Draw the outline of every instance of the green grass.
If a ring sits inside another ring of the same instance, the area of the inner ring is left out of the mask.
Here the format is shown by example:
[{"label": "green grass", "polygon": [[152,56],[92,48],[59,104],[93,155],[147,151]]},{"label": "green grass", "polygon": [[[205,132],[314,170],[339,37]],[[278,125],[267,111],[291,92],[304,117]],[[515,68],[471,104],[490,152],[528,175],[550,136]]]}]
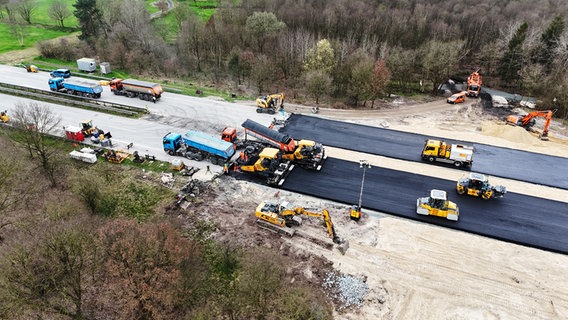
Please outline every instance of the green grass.
[{"label": "green grass", "polygon": [[188,1],[190,10],[204,21],[208,21],[213,14],[215,13],[216,9],[219,4],[218,1]]},{"label": "green grass", "polygon": [[19,42],[17,37],[12,34],[8,25],[4,24],[0,24],[0,34],[3,34],[0,38],[0,53],[11,51],[24,49],[32,47],[38,42],[67,35],[70,33],[52,28],[47,28],[39,26],[24,26],[24,43],[22,47]]},{"label": "green grass", "polygon": [[[57,26],[57,22],[50,18],[48,14],[49,8],[53,1],[54,0],[36,0],[38,5],[33,14],[31,20],[32,24],[40,24],[44,25]],[[78,27],[78,22],[76,18],[73,14],[73,11],[76,9],[72,6],[77,0],[64,0],[68,7],[72,15],[64,20],[64,26],[74,28]]]}]

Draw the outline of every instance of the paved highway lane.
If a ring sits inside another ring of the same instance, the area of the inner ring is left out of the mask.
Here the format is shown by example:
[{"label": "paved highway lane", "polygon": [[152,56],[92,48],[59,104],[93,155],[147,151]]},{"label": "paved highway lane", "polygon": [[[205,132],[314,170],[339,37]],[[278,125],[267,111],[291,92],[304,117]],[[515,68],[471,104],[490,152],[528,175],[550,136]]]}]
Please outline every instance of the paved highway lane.
[{"label": "paved highway lane", "polygon": [[[460,196],[454,191],[456,182],[378,167],[373,167],[366,170],[362,207],[388,213],[398,216],[456,229],[511,242],[561,253],[568,254],[568,204],[513,193],[509,193],[500,199],[484,200],[469,196]],[[317,172],[296,168],[291,173],[283,185],[283,189],[353,205],[358,202],[361,183],[362,170],[357,163],[332,158],[328,158],[321,171]],[[460,209],[460,217],[458,222],[449,221],[445,219],[431,216],[420,216],[415,213],[417,197],[427,196],[430,189],[447,190],[449,199],[457,203]]]},{"label": "paved highway lane", "polygon": [[[295,114],[289,118],[288,125],[279,131],[298,139],[302,138],[315,140],[325,145],[411,161],[422,161],[420,155],[426,139],[435,137],[343,122]],[[473,165],[471,170],[495,176],[545,185],[564,189],[568,189],[568,175],[566,170],[561,168],[568,168],[568,158],[552,156],[500,147],[461,141],[462,144],[474,145],[475,149]],[[437,163],[432,165],[453,166],[448,164]],[[453,140],[445,139],[450,142],[459,142]]]}]

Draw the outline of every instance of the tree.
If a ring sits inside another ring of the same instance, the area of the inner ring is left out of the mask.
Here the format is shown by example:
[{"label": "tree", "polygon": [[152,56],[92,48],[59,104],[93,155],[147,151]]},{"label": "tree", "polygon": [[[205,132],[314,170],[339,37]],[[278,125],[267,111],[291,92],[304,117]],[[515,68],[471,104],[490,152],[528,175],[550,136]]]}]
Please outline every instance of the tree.
[{"label": "tree", "polygon": [[[105,254],[102,261],[105,273],[101,275],[101,297],[104,309],[115,314],[117,319],[165,319],[184,318],[177,314],[178,310],[186,304],[187,295],[191,293],[191,299],[195,298],[190,289],[200,285],[183,280],[185,276],[191,277],[198,282],[205,277],[205,272],[195,262],[201,261],[202,255],[200,247],[186,240],[169,224],[140,224],[134,221],[120,219],[111,221],[104,227],[99,230],[98,246]],[[185,267],[195,267],[195,270],[181,270]]]},{"label": "tree", "polygon": [[519,72],[522,67],[524,63],[523,45],[526,38],[528,28],[528,24],[526,23],[521,24],[508,43],[508,48],[501,60],[499,71],[502,79],[506,81],[514,81],[519,79]]},{"label": "tree", "polygon": [[371,86],[369,85],[371,81],[373,72],[373,62],[370,57],[362,54],[356,54],[350,58],[352,67],[351,69],[351,73],[348,85],[348,93],[354,104],[357,105],[359,101],[363,101],[364,106],[367,100],[371,99]]},{"label": "tree", "polygon": [[263,53],[265,45],[268,41],[269,37],[276,32],[285,28],[286,26],[284,22],[278,21],[278,19],[274,13],[268,12],[255,12],[247,18],[246,23],[246,29],[248,33],[257,38],[257,46],[255,46],[259,48],[260,53]]},{"label": "tree", "polygon": [[375,63],[374,68],[372,72],[370,81],[369,82],[370,89],[370,93],[372,100],[372,106],[374,106],[374,100],[382,95],[386,87],[390,80],[391,74],[385,64],[384,60],[378,59]]},{"label": "tree", "polygon": [[310,50],[306,59],[304,63],[304,69],[308,71],[321,70],[329,75],[333,69],[335,65],[335,56],[334,51],[330,43],[327,39],[323,39],[318,41],[314,48]]},{"label": "tree", "polygon": [[332,80],[330,76],[322,70],[316,70],[310,71],[306,74],[306,81],[305,79],[306,86],[306,90],[312,95],[315,100],[316,104],[319,104],[320,97],[326,93],[329,93],[332,85]]},{"label": "tree", "polygon": [[7,304],[13,307],[23,307],[43,315],[57,315],[72,319],[84,319],[86,311],[90,306],[90,302],[85,300],[88,295],[88,290],[96,279],[95,274],[96,268],[92,234],[88,228],[79,228],[75,230],[59,230],[51,233],[44,239],[40,239],[32,245],[19,247],[10,254],[2,269],[0,285],[5,295],[3,298]]},{"label": "tree", "polygon": [[66,2],[65,2],[61,0],[57,0],[57,1],[52,2],[49,8],[48,14],[50,18],[56,21],[61,28],[64,28],[64,20],[72,15],[72,14],[70,10],[67,6]]},{"label": "tree", "polygon": [[37,0],[19,0],[16,5],[15,9],[18,14],[26,23],[31,24],[31,18],[35,10],[37,9],[38,5],[36,1]]},{"label": "tree", "polygon": [[[2,138],[0,148],[3,151],[0,155],[0,232],[4,228],[12,224],[12,222],[8,215],[18,204],[26,201],[30,193],[30,189],[27,183],[29,177],[28,172],[25,168],[21,168],[21,163],[18,163],[18,159],[13,155],[17,153],[17,151],[13,145],[6,140]],[[3,235],[0,233],[0,243],[4,239]]]},{"label": "tree", "polygon": [[272,64],[265,55],[262,55],[256,59],[252,71],[252,78],[254,83],[258,90],[258,94],[260,95],[272,84],[274,77],[274,69]]},{"label": "tree", "polygon": [[541,36],[540,43],[535,49],[532,54],[532,58],[534,62],[539,63],[545,66],[546,71],[550,71],[552,67],[552,63],[554,59],[554,50],[558,47],[560,38],[564,32],[565,24],[564,20],[562,16],[556,16]]},{"label": "tree", "polygon": [[57,172],[59,168],[59,163],[57,157],[57,149],[47,140],[46,135],[51,134],[60,126],[61,118],[55,115],[49,107],[35,102],[31,102],[27,104],[20,102],[15,105],[14,120],[15,126],[21,130],[23,134],[23,143],[28,151],[31,158],[39,160],[41,167],[53,186],[57,186]]},{"label": "tree", "polygon": [[89,42],[93,42],[103,31],[103,23],[102,14],[97,5],[97,0],[78,0],[72,5],[75,9],[74,14],[77,18],[80,26],[81,32],[79,39],[88,41]]},{"label": "tree", "polygon": [[437,94],[437,88],[451,75],[457,71],[458,62],[463,58],[464,54],[463,49],[464,41],[456,41],[444,42],[437,40],[431,40],[422,46],[422,69],[425,77],[431,81],[433,85],[432,92],[433,96]]}]

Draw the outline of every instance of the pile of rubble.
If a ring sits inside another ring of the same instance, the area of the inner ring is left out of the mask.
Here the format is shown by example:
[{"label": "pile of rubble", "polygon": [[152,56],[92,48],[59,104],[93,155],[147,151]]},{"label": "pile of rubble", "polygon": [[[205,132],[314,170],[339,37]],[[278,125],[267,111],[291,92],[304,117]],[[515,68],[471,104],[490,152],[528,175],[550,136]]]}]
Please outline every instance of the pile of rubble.
[{"label": "pile of rubble", "polygon": [[352,307],[362,307],[364,299],[369,289],[365,277],[356,277],[348,274],[346,275],[333,272],[332,273],[328,273],[323,282],[323,286],[329,294],[331,298],[337,301],[341,305],[340,309]]}]

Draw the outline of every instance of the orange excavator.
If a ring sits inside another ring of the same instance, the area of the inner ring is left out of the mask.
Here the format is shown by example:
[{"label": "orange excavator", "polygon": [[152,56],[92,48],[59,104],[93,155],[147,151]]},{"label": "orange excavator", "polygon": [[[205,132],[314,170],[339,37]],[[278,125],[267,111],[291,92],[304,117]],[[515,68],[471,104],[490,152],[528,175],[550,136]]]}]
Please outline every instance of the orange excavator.
[{"label": "orange excavator", "polygon": [[470,97],[478,97],[481,89],[482,79],[479,73],[479,70],[477,70],[470,74],[470,75],[467,80],[467,91],[466,95]]},{"label": "orange excavator", "polygon": [[549,128],[553,113],[553,111],[549,110],[542,110],[540,111],[534,111],[524,116],[516,115],[510,115],[506,118],[506,122],[509,124],[523,127],[527,130],[531,131],[536,122],[535,118],[540,117],[545,117],[545,122],[542,133],[540,136],[540,140],[548,140],[548,134]]}]

